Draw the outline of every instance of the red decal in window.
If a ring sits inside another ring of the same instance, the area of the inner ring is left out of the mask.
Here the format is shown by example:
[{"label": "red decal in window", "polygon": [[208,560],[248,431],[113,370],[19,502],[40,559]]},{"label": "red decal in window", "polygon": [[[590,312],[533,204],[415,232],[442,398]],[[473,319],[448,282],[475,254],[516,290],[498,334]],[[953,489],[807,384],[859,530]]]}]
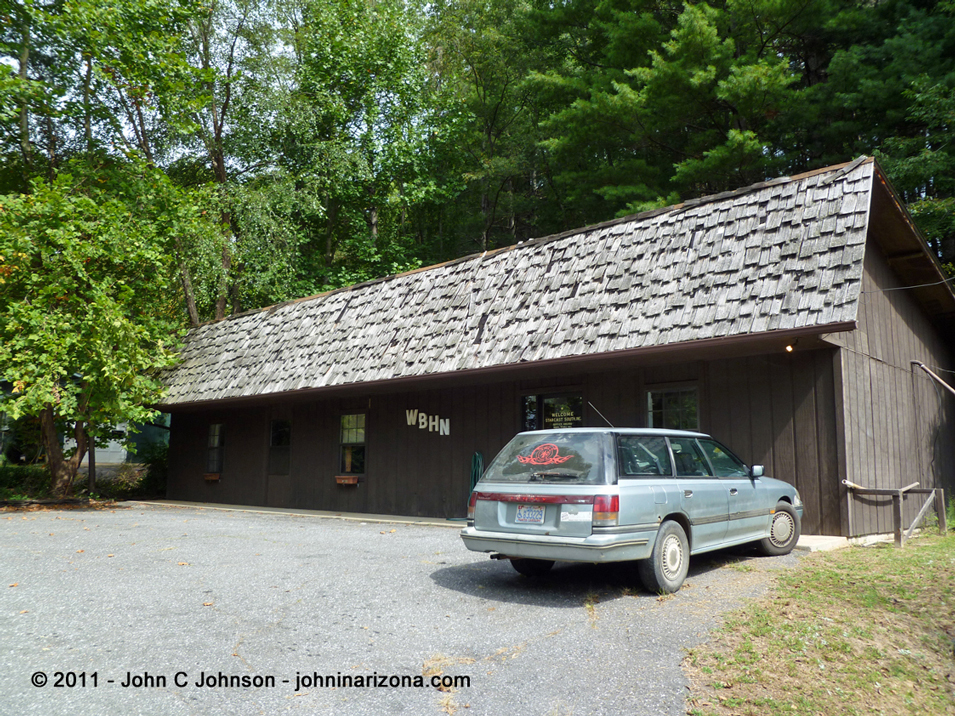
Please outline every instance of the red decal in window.
[{"label": "red decal in window", "polygon": [[527,464],[540,465],[561,464],[571,459],[573,455],[563,456],[558,455],[559,448],[553,444],[544,444],[535,448],[529,457],[518,456],[518,460],[522,463]]}]

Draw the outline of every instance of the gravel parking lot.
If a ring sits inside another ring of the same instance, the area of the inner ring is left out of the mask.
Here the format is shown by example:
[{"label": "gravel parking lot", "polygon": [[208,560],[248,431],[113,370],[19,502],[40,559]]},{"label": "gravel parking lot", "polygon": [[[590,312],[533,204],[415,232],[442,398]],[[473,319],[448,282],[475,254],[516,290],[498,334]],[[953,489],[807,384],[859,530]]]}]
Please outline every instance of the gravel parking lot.
[{"label": "gravel parking lot", "polygon": [[[770,571],[793,565],[798,557],[760,558],[742,552],[696,557],[682,591],[663,600],[641,589],[633,571],[611,566],[558,565],[546,579],[532,580],[463,547],[456,529],[437,526],[376,523],[283,514],[137,505],[106,509],[0,513],[0,689],[2,714],[301,714],[502,714],[659,716],[686,713],[686,683],[679,665],[685,649],[703,641],[723,613],[764,592]],[[418,677],[424,686],[401,686]]]}]

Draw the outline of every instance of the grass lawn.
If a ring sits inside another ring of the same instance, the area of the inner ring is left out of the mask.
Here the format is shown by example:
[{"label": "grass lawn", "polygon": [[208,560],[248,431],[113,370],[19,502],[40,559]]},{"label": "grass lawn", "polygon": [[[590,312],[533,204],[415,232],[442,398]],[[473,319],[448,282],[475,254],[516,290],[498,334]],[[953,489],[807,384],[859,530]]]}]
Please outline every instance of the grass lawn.
[{"label": "grass lawn", "polygon": [[780,574],[768,597],[752,603],[728,619],[710,642],[689,652],[683,666],[691,684],[690,715],[790,715],[955,714],[955,533],[945,536],[929,535],[910,540],[902,550],[886,544],[810,554],[794,569]]}]

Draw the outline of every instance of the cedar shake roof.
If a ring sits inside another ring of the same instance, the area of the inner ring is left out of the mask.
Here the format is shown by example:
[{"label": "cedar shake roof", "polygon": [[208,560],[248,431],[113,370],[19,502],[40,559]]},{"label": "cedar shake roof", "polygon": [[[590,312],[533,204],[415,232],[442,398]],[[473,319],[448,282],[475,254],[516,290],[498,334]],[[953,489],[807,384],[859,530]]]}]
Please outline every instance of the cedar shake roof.
[{"label": "cedar shake roof", "polygon": [[843,330],[856,319],[876,166],[862,157],[848,165],[769,182],[622,219],[283,304],[199,326],[188,333],[180,364],[163,376],[169,391],[163,405],[168,406],[516,365],[527,362],[663,346],[706,339],[739,337],[786,329]]}]

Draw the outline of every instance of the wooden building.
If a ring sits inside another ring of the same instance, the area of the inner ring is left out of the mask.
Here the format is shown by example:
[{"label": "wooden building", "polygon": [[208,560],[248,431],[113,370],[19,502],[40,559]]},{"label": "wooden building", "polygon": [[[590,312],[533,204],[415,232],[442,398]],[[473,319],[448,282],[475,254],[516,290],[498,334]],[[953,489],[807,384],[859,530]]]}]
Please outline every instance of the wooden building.
[{"label": "wooden building", "polygon": [[488,460],[517,432],[524,428],[603,425],[688,427],[711,433],[768,474],[795,483],[806,503],[805,533],[849,535],[892,531],[889,502],[850,494],[842,480],[880,489],[920,482],[924,488],[955,485],[955,400],[911,361],[942,370],[955,370],[955,293],[874,160],[861,158],[850,164],[778,180],[255,311],[197,327],[188,336],[180,365],[165,376],[168,392],[162,409],[172,414],[168,495],[174,499],[401,515],[464,516],[476,452]]}]

